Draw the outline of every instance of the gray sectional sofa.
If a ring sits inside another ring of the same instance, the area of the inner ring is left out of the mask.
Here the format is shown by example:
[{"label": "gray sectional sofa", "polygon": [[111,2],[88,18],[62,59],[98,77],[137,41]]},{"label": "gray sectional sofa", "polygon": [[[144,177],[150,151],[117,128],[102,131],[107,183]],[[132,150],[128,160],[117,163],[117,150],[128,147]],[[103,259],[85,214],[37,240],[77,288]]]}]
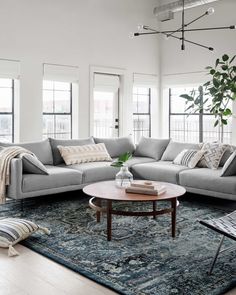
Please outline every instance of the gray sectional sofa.
[{"label": "gray sectional sofa", "polygon": [[[127,137],[112,139],[106,139],[90,137],[86,139],[70,140],[67,141],[63,140],[49,139],[38,142],[20,144],[16,144],[24,147],[33,152],[46,167],[50,175],[28,174],[24,172],[21,158],[14,158],[11,163],[11,182],[7,190],[7,197],[14,199],[21,199],[38,196],[53,194],[81,189],[87,184],[99,181],[114,179],[119,168],[110,166],[111,162],[93,162],[66,166],[57,148],[58,145],[70,146],[73,145],[84,145],[104,142],[111,157],[115,159],[122,153],[129,151],[133,154],[133,158],[128,161],[130,169],[136,179],[145,179],[168,182],[182,185],[189,192],[232,200],[236,200],[236,176],[221,177],[220,174],[222,167],[232,152],[232,148],[226,151],[221,161],[219,169],[213,170],[206,168],[198,168],[190,169],[184,166],[172,164],[174,159],[182,150],[187,148],[200,149],[199,144],[179,143],[171,141],[168,139],[144,139],[136,148],[131,139]],[[8,146],[8,144],[0,143],[0,146]]]}]

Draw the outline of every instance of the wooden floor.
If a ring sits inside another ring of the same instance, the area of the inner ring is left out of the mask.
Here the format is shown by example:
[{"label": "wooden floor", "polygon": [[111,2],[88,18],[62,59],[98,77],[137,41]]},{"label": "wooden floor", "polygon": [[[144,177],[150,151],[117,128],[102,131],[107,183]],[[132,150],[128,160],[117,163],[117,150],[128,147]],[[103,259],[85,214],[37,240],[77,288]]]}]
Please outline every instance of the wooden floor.
[{"label": "wooden floor", "polygon": [[7,257],[7,250],[3,249],[0,249],[0,295],[115,295],[116,293],[72,271],[20,245],[15,246],[15,248],[20,254],[20,256],[12,257]]},{"label": "wooden floor", "polygon": [[[7,249],[0,249],[0,295],[115,295],[116,293],[72,271],[20,245],[14,247],[20,254],[20,256],[12,257],[7,257]],[[236,289],[226,294],[229,295],[236,295]]]}]

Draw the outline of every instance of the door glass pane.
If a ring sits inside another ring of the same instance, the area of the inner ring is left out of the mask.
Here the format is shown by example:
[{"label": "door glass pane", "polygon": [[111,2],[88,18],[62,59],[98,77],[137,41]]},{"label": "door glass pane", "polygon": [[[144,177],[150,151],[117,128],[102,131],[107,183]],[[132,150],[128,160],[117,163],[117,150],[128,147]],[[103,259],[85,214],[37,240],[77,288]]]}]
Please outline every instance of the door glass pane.
[{"label": "door glass pane", "polygon": [[101,137],[113,137],[114,135],[114,125],[118,110],[116,108],[116,104],[115,99],[118,99],[114,93],[115,92],[110,92],[94,91],[94,130],[93,132],[94,136]]}]

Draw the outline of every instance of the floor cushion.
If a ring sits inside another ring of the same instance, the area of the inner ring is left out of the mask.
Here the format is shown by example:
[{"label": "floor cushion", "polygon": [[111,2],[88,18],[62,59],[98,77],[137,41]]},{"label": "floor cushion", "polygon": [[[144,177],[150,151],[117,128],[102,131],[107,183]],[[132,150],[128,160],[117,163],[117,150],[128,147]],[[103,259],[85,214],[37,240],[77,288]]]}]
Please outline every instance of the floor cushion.
[{"label": "floor cushion", "polygon": [[48,229],[40,226],[30,221],[22,219],[14,218],[6,218],[0,220],[0,247],[7,248],[8,248],[8,256],[12,256],[19,255],[19,253],[13,248],[13,244],[14,245],[30,236],[33,233],[39,230],[40,230],[45,233],[48,234],[50,233]]}]

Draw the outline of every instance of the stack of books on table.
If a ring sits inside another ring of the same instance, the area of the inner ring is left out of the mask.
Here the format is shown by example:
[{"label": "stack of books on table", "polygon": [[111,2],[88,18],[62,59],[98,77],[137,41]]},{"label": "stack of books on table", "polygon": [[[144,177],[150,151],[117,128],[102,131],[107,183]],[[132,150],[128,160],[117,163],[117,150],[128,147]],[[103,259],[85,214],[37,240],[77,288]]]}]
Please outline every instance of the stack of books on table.
[{"label": "stack of books on table", "polygon": [[163,194],[166,190],[166,188],[164,185],[151,182],[152,181],[135,181],[131,183],[131,185],[127,188],[126,189],[126,193],[142,194],[151,195],[159,195]]}]

